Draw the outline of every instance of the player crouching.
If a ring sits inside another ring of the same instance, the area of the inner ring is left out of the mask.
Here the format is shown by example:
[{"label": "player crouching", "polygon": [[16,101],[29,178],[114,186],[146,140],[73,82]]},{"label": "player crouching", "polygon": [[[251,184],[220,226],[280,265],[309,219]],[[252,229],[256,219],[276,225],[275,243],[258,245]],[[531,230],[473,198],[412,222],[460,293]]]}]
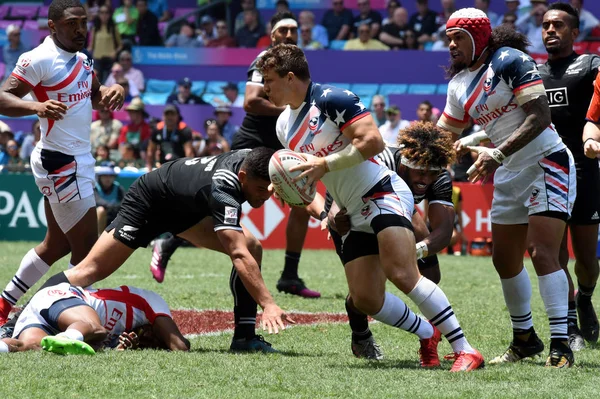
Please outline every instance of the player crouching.
[{"label": "player crouching", "polygon": [[[128,286],[124,286],[114,289],[87,290],[64,283],[39,290],[18,318],[12,338],[5,338],[0,341],[0,352],[18,352],[32,350],[43,350],[60,354],[95,354],[95,350],[103,348],[132,349],[145,343],[147,346],[172,350],[189,351],[190,343],[182,335],[172,318],[167,304],[159,295],[153,292]],[[138,334],[130,333],[133,331],[142,331]]]}]

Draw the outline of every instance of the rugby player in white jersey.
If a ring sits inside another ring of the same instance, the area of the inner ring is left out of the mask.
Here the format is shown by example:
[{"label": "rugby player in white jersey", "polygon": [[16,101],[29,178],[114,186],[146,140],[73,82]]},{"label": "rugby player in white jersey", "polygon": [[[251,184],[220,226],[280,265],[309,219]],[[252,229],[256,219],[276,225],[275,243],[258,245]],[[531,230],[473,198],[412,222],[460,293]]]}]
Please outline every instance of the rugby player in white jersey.
[{"label": "rugby player in white jersey", "polygon": [[[50,35],[36,48],[21,55],[13,72],[0,89],[0,113],[12,117],[36,115],[41,119],[41,138],[31,156],[31,165],[37,186],[44,196],[44,206],[47,223],[47,232],[44,241],[28,252],[23,259],[17,272],[0,296],[0,327],[4,324],[11,309],[22,295],[46,273],[54,262],[71,253],[70,266],[75,265],[84,259],[98,237],[94,195],[94,159],[91,154],[90,139],[90,127],[92,119],[92,103],[95,108],[119,109],[123,105],[124,93],[122,86],[103,87],[94,74],[93,61],[80,52],[86,44],[87,26],[87,14],[79,0],[54,0],[48,10]],[[21,99],[30,92],[37,101],[25,101]]]},{"label": "rugby player in white jersey", "polygon": [[[573,157],[552,126],[549,107],[543,84],[535,62],[524,51],[527,46],[527,38],[504,25],[492,31],[488,17],[480,10],[468,8],[453,13],[446,26],[452,64],[448,71],[452,78],[449,84],[446,108],[437,124],[459,136],[471,116],[483,129],[496,148],[469,147],[480,154],[469,172],[470,181],[475,182],[486,179],[494,172],[494,193],[491,212],[493,248],[493,263],[500,277],[505,300],[512,321],[513,340],[506,352],[490,362],[495,363],[513,362],[539,354],[544,350],[544,345],[534,331],[530,303],[532,291],[528,274],[523,265],[523,253],[528,250],[538,277],[540,292],[548,315],[551,335],[550,352],[545,366],[559,368],[571,366],[575,360],[567,342],[568,280],[559,263],[559,249],[576,194],[576,177]],[[465,147],[457,144],[459,151]]]},{"label": "rugby player in white jersey", "polygon": [[[42,349],[61,354],[95,354],[95,349],[103,348],[131,349],[142,340],[142,345],[152,342],[151,346],[170,350],[189,351],[190,342],[183,336],[172,318],[168,305],[161,296],[154,292],[134,287],[124,286],[112,289],[87,290],[64,283],[45,288],[36,293],[19,318],[12,337],[0,340],[0,352],[17,352]],[[146,333],[134,334],[142,328],[150,333],[150,337]],[[151,342],[145,338],[155,338]]]},{"label": "rugby player in white jersey", "polygon": [[[310,185],[321,179],[340,208],[346,208],[351,221],[352,230],[343,237],[342,249],[350,294],[356,307],[361,311],[388,325],[409,330],[430,343],[425,346],[426,356],[437,358],[437,346],[442,332],[452,345],[455,361],[450,371],[468,371],[483,367],[484,361],[480,353],[470,346],[445,295],[437,285],[420,275],[417,266],[416,245],[411,223],[414,206],[410,189],[397,175],[372,158],[384,149],[384,142],[369,112],[354,93],[331,86],[312,83],[306,59],[303,52],[297,46],[282,44],[269,49],[256,64],[264,78],[264,89],[273,105],[286,107],[277,120],[277,135],[285,147],[307,155],[308,161],[291,170],[303,170],[298,179],[306,178],[306,184]],[[413,313],[399,297],[385,291],[386,277],[413,300],[430,323]],[[365,235],[376,235],[376,240],[369,240],[370,245],[364,245]]]}]

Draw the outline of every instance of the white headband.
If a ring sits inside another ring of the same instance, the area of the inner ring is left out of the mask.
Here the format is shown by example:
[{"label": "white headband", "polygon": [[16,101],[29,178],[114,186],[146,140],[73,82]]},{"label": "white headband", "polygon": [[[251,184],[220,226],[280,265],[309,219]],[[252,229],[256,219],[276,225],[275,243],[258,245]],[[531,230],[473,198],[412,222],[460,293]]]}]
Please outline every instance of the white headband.
[{"label": "white headband", "polygon": [[274,27],[272,28],[271,33],[272,34],[280,27],[284,25],[293,26],[291,27],[297,28],[298,26],[297,21],[291,18],[285,18],[287,19],[283,19],[276,23]]},{"label": "white headband", "polygon": [[430,166],[431,167],[425,167],[417,165],[409,161],[405,158],[401,156],[400,163],[403,165],[411,169],[420,170],[439,171],[443,170],[443,168]]}]

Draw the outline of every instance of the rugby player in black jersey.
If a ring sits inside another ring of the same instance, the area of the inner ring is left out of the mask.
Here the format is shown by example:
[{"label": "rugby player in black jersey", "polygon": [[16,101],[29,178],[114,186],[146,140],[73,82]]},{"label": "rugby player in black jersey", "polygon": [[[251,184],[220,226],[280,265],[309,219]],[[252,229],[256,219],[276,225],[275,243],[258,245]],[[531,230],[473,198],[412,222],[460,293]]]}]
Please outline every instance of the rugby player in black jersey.
[{"label": "rugby player in black jersey", "polygon": [[[538,68],[544,84],[551,111],[552,121],[558,133],[574,156],[577,176],[577,195],[571,217],[568,223],[573,251],[576,259],[575,270],[578,285],[577,296],[574,295],[574,285],[568,270],[567,230],[564,235],[560,256],[561,265],[567,275],[569,283],[568,343],[572,350],[580,350],[585,346],[584,339],[595,344],[598,339],[598,321],[591,299],[598,277],[598,261],[596,255],[600,207],[600,175],[597,160],[585,158],[582,137],[586,115],[594,90],[594,82],[600,66],[600,56],[589,54],[578,55],[573,49],[573,44],[579,33],[579,17],[577,12],[571,5],[564,3],[555,3],[550,5],[544,16],[542,27],[543,40],[549,60]],[[577,322],[577,313],[579,313],[580,331]]]},{"label": "rugby player in black jersey", "polygon": [[[455,217],[455,212],[452,201],[452,180],[446,168],[454,158],[451,135],[429,122],[418,122],[399,132],[398,147],[388,147],[377,156],[377,160],[399,175],[409,186],[413,194],[415,205],[426,199],[428,203],[428,227],[419,213],[415,210],[412,219],[416,240],[418,263],[421,274],[437,284],[442,279],[436,253],[448,246],[452,235]],[[384,357],[382,351],[375,341],[369,328],[367,316],[357,310],[349,295],[346,299],[346,307],[352,332],[351,348],[355,356],[372,360],[380,360]],[[328,213],[329,229],[338,254],[343,263],[342,236],[350,229],[349,218],[345,216],[345,210],[340,210],[329,195],[327,195],[325,209]],[[376,250],[377,245],[372,246],[365,243],[362,250]]]},{"label": "rugby player in black jersey", "polygon": [[[263,146],[277,150],[283,148],[276,135],[276,120],[284,108],[273,105],[268,99],[263,88],[263,77],[256,67],[257,62],[266,51],[262,51],[250,66],[248,70],[244,103],[246,115],[239,130],[234,136],[232,142],[232,150]],[[308,289],[298,274],[298,266],[307,230],[310,216],[304,208],[291,207],[286,230],[286,249],[284,269],[276,287],[280,291],[308,298],[317,298],[321,296],[319,292]],[[271,19],[271,40],[273,46],[281,43],[296,44],[298,37],[298,24],[292,12],[277,12]],[[160,277],[156,280],[161,281],[168,262],[173,253],[182,241],[176,238],[157,241],[155,246],[151,268],[156,268],[152,275]]]},{"label": "rugby player in black jersey", "polygon": [[[271,352],[276,351],[263,338],[255,333],[257,303],[263,308],[262,327],[272,333],[284,328],[284,321],[292,322],[276,304],[265,285],[260,270],[262,251],[261,243],[248,231],[239,224],[242,214],[242,204],[247,201],[254,209],[262,206],[272,195],[268,170],[269,161],[274,151],[265,147],[258,148],[234,151],[216,156],[197,158],[184,158],[165,164],[160,168],[140,177],[132,184],[123,201],[117,217],[106,229],[85,259],[74,268],[51,277],[43,286],[50,286],[65,282],[79,286],[88,286],[106,278],[119,268],[137,248],[147,246],[155,236],[168,232],[185,239],[196,246],[224,253],[230,256],[234,266],[230,280],[234,297],[235,331],[230,350],[244,352],[254,351]],[[234,284],[237,280],[242,281],[240,285]]]}]

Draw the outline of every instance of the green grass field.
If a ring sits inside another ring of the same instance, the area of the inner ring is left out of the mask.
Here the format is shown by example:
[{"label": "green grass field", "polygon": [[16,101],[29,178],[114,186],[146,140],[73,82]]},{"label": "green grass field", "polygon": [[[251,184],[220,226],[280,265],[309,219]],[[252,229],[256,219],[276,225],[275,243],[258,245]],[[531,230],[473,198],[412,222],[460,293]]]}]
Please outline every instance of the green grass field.
[{"label": "green grass field", "polygon": [[[576,353],[576,366],[567,370],[550,370],[543,367],[544,359],[508,366],[488,366],[483,370],[465,374],[449,374],[450,362],[443,362],[441,370],[422,370],[418,368],[418,342],[415,336],[381,324],[372,324],[372,330],[387,356],[384,362],[370,363],[353,357],[350,350],[350,331],[347,325],[324,324],[291,328],[276,336],[265,337],[282,353],[274,355],[235,355],[227,352],[232,334],[196,337],[192,341],[192,353],[169,353],[157,351],[116,352],[108,351],[93,357],[62,357],[47,353],[25,353],[0,356],[0,398],[236,398],[273,398],[290,397],[313,398],[395,398],[470,397],[583,398],[596,396],[600,382],[598,349],[589,349]],[[108,287],[126,284],[154,290],[161,294],[173,309],[215,309],[230,310],[232,301],[228,286],[230,264],[225,256],[198,249],[183,248],[173,258],[164,284],[155,283],[148,270],[151,250],[140,250],[115,274],[97,286]],[[441,256],[442,286],[449,298],[468,338],[487,360],[502,352],[510,342],[511,330],[498,279],[489,258]],[[333,251],[305,251],[301,262],[301,274],[310,287],[320,290],[324,297],[317,300],[307,300],[273,292],[283,261],[283,251],[266,251],[263,274],[279,305],[285,309],[308,312],[344,312],[343,300],[347,291],[343,271]],[[32,243],[0,243],[0,284],[2,289]],[[548,342],[549,330],[534,276],[533,309],[537,332]],[[440,356],[452,351],[446,341],[440,345]],[[51,274],[67,266],[64,260],[53,267]],[[529,263],[530,277],[534,274]]]}]

